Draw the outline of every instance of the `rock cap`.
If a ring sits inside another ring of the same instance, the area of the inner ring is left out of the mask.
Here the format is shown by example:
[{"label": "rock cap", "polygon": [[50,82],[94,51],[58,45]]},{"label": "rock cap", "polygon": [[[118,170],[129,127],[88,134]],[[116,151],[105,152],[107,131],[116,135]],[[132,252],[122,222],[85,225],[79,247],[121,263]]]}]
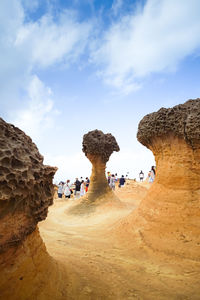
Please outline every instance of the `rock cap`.
[{"label": "rock cap", "polygon": [[91,131],[84,135],[83,137],[83,141],[82,145],[83,145],[82,151],[84,152],[86,156],[91,155],[98,156],[101,158],[102,162],[106,163],[109,159],[110,156],[113,152],[114,151],[118,152],[120,149],[115,138],[112,134],[108,133],[109,134],[105,134],[101,131],[96,129],[96,130]]},{"label": "rock cap", "polygon": [[182,138],[193,148],[199,148],[200,144],[200,98],[195,99],[191,99],[183,104],[177,105],[171,108],[162,108],[156,112],[147,115],[139,122],[137,137],[138,141],[144,145],[148,148],[152,145],[152,140],[156,137],[163,137],[171,133],[176,136]]}]

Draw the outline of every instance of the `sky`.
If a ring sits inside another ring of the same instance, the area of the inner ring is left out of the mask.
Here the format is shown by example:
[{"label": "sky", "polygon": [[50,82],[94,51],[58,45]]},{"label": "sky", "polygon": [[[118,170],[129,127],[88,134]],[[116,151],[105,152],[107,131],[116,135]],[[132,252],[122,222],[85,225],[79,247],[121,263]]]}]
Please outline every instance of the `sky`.
[{"label": "sky", "polygon": [[0,5],[0,117],[18,127],[30,136],[44,158],[44,163],[59,167],[53,181],[68,180],[73,181],[75,177],[90,177],[91,165],[82,151],[82,139],[84,134],[91,130],[98,129],[114,135],[120,147],[120,152],[112,154],[107,165],[107,170],[120,176],[129,174],[129,178],[137,178],[142,169],[146,176],[154,161],[153,153],[138,142],[136,137],[139,122],[147,114],[158,110],[162,107],[169,107],[200,97],[200,0],[57,0],[1,0]]}]

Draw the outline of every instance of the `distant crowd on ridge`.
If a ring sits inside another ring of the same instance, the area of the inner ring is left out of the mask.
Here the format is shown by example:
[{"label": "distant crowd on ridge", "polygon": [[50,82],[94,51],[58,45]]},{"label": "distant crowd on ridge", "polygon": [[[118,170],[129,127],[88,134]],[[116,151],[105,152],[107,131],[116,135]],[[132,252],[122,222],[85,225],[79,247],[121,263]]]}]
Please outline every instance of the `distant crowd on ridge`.
[{"label": "distant crowd on ridge", "polygon": [[[57,194],[58,194],[58,198],[62,198],[64,194],[65,198],[70,198],[74,193],[74,198],[77,199],[81,197],[87,193],[89,188],[90,182],[89,178],[87,176],[84,181],[82,176],[80,179],[76,178],[74,183],[71,184],[69,178],[66,182],[60,181],[58,185],[57,184],[58,189]],[[107,180],[109,185],[112,190],[114,191],[117,184],[119,188],[123,188],[125,186],[126,182],[128,179],[128,174],[126,175],[126,179],[123,174],[119,179],[117,173],[113,174],[110,173],[112,172],[107,172]],[[148,173],[148,182],[151,183],[154,181],[156,173],[155,167],[153,165]],[[144,178],[144,174],[142,170],[141,170],[139,174],[140,183],[141,182],[143,182]],[[136,181],[136,179],[133,180]]]}]

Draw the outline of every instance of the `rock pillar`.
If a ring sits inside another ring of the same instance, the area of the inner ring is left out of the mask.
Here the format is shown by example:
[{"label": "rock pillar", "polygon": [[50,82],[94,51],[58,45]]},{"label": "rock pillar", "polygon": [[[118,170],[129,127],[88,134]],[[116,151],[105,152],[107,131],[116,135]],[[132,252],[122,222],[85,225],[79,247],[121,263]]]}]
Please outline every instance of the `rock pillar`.
[{"label": "rock pillar", "polygon": [[90,179],[90,184],[89,189],[87,195],[87,201],[92,202],[96,201],[100,197],[105,197],[109,192],[110,197],[116,197],[111,190],[108,184],[105,174],[106,164],[109,159],[110,155],[115,151],[119,151],[119,147],[114,137],[110,134],[104,134],[102,131],[96,130],[91,131],[84,135],[83,140],[83,151],[92,164],[92,173]]},{"label": "rock pillar", "polygon": [[200,253],[199,249],[200,245],[200,181],[200,99],[190,100],[183,104],[169,109],[162,108],[158,112],[150,114],[144,117],[139,124],[137,137],[139,141],[153,152],[156,162],[156,179],[149,191],[136,212],[131,215],[131,223],[138,231],[144,242],[150,247],[155,250],[162,251],[169,254],[173,254],[192,259],[200,260]]}]

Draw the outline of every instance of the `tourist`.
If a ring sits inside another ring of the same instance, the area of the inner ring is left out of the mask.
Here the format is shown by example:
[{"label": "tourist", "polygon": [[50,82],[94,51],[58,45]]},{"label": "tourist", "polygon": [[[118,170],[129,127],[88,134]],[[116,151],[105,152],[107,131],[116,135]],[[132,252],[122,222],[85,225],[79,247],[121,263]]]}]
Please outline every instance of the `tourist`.
[{"label": "tourist", "polygon": [[143,181],[144,177],[144,174],[142,170],[141,170],[139,174],[139,177],[140,181]]},{"label": "tourist", "polygon": [[109,172],[107,172],[107,176],[108,184],[110,184],[111,173]]},{"label": "tourist", "polygon": [[124,187],[125,185],[126,179],[125,181],[124,175],[122,175],[119,182],[119,187]]},{"label": "tourist", "polygon": [[118,182],[118,176],[116,172],[115,175],[115,182]]},{"label": "tourist", "polygon": [[81,182],[77,179],[79,178],[76,178],[75,185],[75,197],[78,198],[80,197],[80,190]]},{"label": "tourist", "polygon": [[63,192],[63,183],[61,180],[57,186],[58,188],[57,194],[58,192],[58,198],[62,198]]},{"label": "tourist", "polygon": [[85,185],[86,187],[86,192],[87,192],[89,187],[90,181],[88,177],[86,177]]},{"label": "tourist", "polygon": [[82,180],[80,188],[80,196],[82,197],[85,193],[85,187],[84,180]]},{"label": "tourist", "polygon": [[71,196],[71,195],[70,180],[67,180],[65,185],[64,186],[64,192],[65,198],[70,198]]},{"label": "tourist", "polygon": [[156,173],[154,165],[153,167],[152,165],[149,178],[149,182],[152,183],[154,181]]},{"label": "tourist", "polygon": [[112,190],[115,190],[115,177],[113,173],[112,176],[111,176],[109,185]]}]

